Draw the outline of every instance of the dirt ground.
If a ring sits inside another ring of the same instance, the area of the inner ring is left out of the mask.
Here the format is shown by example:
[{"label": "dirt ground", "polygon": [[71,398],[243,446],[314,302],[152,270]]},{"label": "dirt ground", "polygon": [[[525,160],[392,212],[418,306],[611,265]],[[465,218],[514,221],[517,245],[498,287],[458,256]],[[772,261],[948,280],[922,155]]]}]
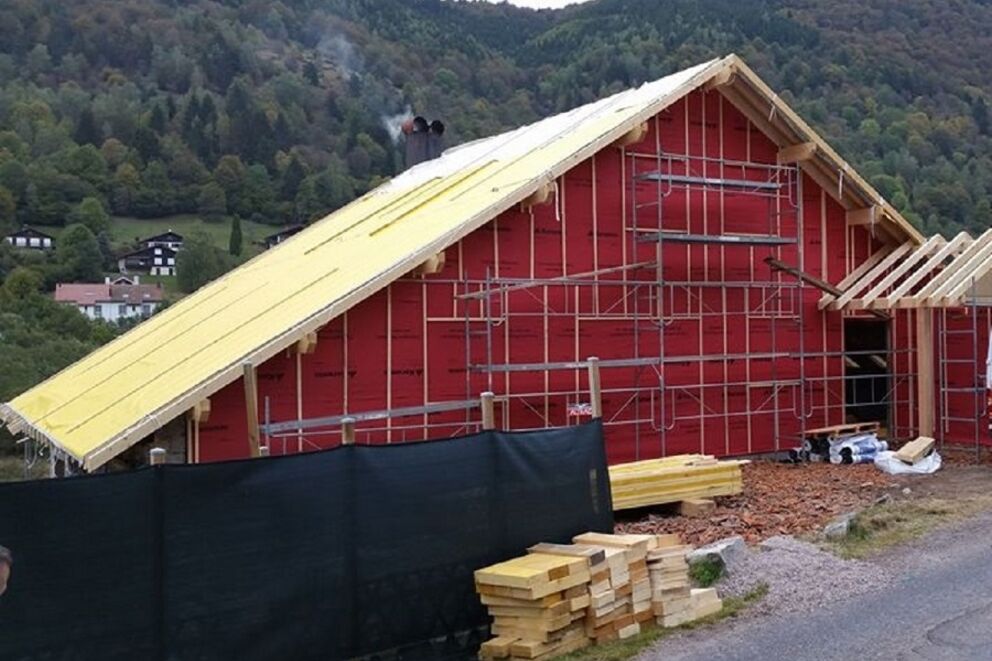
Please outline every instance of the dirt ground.
[{"label": "dirt ground", "polygon": [[717,507],[710,515],[698,518],[681,517],[671,505],[616,513],[616,528],[619,532],[680,533],[686,542],[697,546],[738,534],[752,544],[776,535],[804,535],[817,531],[837,516],[862,509],[882,499],[959,498],[992,494],[992,453],[976,461],[974,451],[945,449],[941,452],[945,464],[936,474],[925,476],[888,476],[870,464],[854,465],[835,465],[824,463],[796,464],[757,461],[743,468],[744,490],[741,495],[716,498]]}]

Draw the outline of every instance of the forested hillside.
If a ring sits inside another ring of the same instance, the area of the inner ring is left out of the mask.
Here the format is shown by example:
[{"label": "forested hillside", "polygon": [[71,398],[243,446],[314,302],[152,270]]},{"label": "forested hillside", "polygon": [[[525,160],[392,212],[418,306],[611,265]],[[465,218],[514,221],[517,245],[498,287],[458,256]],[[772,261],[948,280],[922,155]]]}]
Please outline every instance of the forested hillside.
[{"label": "forested hillside", "polygon": [[716,55],[737,51],[818,126],[895,204],[928,229],[978,228],[992,221],[986,191],[992,182],[987,95],[990,85],[992,10],[988,2],[932,0],[750,0],[599,0],[560,11],[535,12],[510,6],[431,0],[247,0],[175,2],[148,0],[11,0],[0,11],[0,223],[64,224],[85,219],[78,205],[93,197],[112,215],[148,218],[188,212],[214,218],[232,215],[273,224],[312,220],[396,172],[395,119],[410,109],[446,119],[450,143],[489,134],[595,98]]},{"label": "forested hillside", "polygon": [[[242,227],[255,240],[270,226],[312,221],[393,175],[399,167],[398,125],[411,110],[446,122],[449,145],[505,130],[716,56],[737,52],[810,121],[904,213],[926,231],[980,230],[992,224],[992,124],[988,108],[992,79],[992,2],[974,0],[599,0],[557,11],[531,11],[503,4],[441,0],[5,0],[0,9],[0,232],[27,223],[60,235],[56,255],[28,255],[0,247],[0,355],[21,355],[23,362],[1,365],[0,397],[6,397],[106,338],[99,324],[73,325],[45,303],[24,303],[63,279],[97,280],[145,226],[159,227],[173,219],[218,225],[191,252],[207,266],[183,288],[190,289],[240,260]],[[46,342],[74,337],[63,353],[47,351]],[[236,225],[238,238],[227,255],[227,228]],[[32,322],[51,331],[51,337],[31,336]]]}]

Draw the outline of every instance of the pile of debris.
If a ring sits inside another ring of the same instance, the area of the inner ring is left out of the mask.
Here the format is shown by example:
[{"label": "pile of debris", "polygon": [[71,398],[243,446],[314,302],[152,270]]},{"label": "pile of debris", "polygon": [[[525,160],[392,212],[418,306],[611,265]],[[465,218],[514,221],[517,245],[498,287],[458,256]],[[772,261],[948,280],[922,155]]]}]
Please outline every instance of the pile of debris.
[{"label": "pile of debris", "polygon": [[549,659],[591,645],[633,636],[650,626],[676,626],[719,612],[723,604],[714,589],[694,590],[690,585],[686,555],[693,549],[683,544],[677,535],[626,535],[587,533],[573,537],[573,544],[538,544],[528,550],[530,554],[478,570],[475,574],[476,589],[493,620],[492,631],[495,637],[481,645],[480,659]]},{"label": "pile of debris", "polygon": [[839,515],[866,507],[891,488],[894,480],[868,464],[844,466],[827,463],[788,464],[766,461],[756,461],[743,468],[743,492],[737,495],[718,498],[710,511],[699,517],[677,516],[675,512],[653,511],[632,511],[617,518],[616,531],[620,533],[649,534],[679,533],[686,542],[696,545],[704,545],[730,536],[739,535],[749,543],[755,543],[776,535],[798,535],[819,530],[827,523]]}]

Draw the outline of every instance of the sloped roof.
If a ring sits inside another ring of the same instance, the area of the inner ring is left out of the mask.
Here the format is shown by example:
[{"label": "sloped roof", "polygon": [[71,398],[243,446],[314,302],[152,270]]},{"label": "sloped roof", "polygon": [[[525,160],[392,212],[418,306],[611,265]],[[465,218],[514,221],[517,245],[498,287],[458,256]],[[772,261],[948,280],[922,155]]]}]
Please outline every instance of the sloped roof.
[{"label": "sloped roof", "polygon": [[[260,363],[321,326],[524,199],[699,86],[719,81],[722,94],[741,85],[756,91],[778,112],[775,130],[823,142],[772,93],[761,93],[763,83],[734,55],[714,60],[519,129],[448,150],[439,159],[418,165],[203,288],[0,408],[0,414],[12,430],[50,443],[82,462],[91,471],[241,375],[244,362]],[[902,240],[920,241],[920,235],[895,212],[885,212],[878,219]],[[856,175],[848,176],[847,189],[871,201],[881,197]],[[848,167],[823,143],[817,163],[834,162],[836,172]]]},{"label": "sloped roof", "polygon": [[54,295],[54,300],[60,302],[67,302],[79,305],[92,305],[99,301],[106,301],[110,300],[110,285],[103,283],[57,283]]}]

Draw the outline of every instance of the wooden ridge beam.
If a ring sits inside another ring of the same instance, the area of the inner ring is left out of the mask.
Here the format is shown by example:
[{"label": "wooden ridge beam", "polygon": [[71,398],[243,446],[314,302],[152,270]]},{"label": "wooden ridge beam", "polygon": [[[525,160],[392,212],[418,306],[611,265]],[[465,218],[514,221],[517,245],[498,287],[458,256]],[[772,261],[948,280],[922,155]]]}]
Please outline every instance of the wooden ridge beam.
[{"label": "wooden ridge beam", "polygon": [[780,148],[777,154],[777,162],[780,164],[797,163],[810,160],[815,154],[817,150],[817,146],[815,142],[804,142]]},{"label": "wooden ridge beam", "polygon": [[733,82],[735,74],[734,68],[730,65],[728,65],[719,71],[708,81],[704,85],[704,90],[709,91],[724,87]]},{"label": "wooden ridge beam", "polygon": [[[894,249],[890,246],[884,246],[859,265],[839,282],[836,287],[842,291],[859,279],[873,268],[889,254]],[[818,302],[818,309],[824,310],[831,301],[835,300],[835,296],[826,293]]]},{"label": "wooden ridge beam", "polygon": [[936,275],[913,295],[905,297],[895,302],[896,307],[919,307],[927,304],[932,295],[942,295],[947,285],[954,282],[955,275],[972,263],[975,258],[986,253],[986,249],[992,244],[992,229],[985,232],[974,240],[969,245]]},{"label": "wooden ridge beam", "polygon": [[899,259],[912,250],[914,246],[913,241],[908,241],[893,250],[873,268],[846,289],[842,295],[838,297],[827,306],[835,311],[841,309],[851,300],[874,282],[875,277],[889,268]]},{"label": "wooden ridge beam", "polygon": [[891,292],[886,297],[879,297],[869,303],[870,307],[874,309],[897,307],[896,303],[902,299],[911,289],[934,271],[934,269],[942,265],[945,259],[955,255],[972,243],[971,237],[965,232],[961,232],[948,242]]},{"label": "wooden ridge beam", "polygon": [[[852,299],[847,305],[847,309],[856,310],[865,309],[884,291],[923,260],[935,251],[946,245],[945,239],[938,234],[929,238],[925,243],[910,254],[894,269],[860,298]],[[876,268],[873,272],[876,278],[880,269]]]}]

